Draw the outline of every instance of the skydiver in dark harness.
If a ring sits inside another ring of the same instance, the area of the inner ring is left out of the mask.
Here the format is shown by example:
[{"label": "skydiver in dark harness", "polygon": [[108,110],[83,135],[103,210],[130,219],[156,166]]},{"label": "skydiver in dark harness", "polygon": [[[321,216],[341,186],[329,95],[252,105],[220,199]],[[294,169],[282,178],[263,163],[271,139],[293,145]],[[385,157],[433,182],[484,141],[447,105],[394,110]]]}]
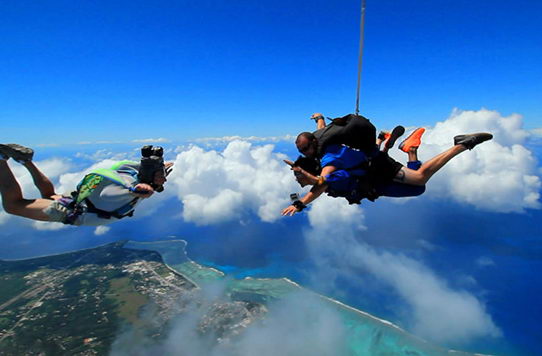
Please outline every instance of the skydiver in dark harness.
[{"label": "skydiver in dark harness", "polygon": [[[40,221],[57,222],[73,225],[88,225],[95,226],[108,224],[133,215],[134,210],[141,199],[149,198],[155,192],[161,192],[166,181],[166,176],[171,172],[173,163],[164,163],[162,155],[164,150],[160,147],[146,146],[142,148],[142,158],[140,162],[128,161],[119,162],[109,169],[102,169],[96,170],[87,175],[79,185],[77,191],[69,195],[62,195],[56,194],[52,182],[38,168],[33,161],[34,151],[30,148],[15,144],[0,144],[0,190],[3,207],[6,213]],[[13,174],[7,162],[10,158],[23,165],[29,172],[42,197],[37,199],[24,199],[20,186]],[[84,200],[78,201],[81,193],[80,189],[86,187],[88,195]]]},{"label": "skydiver in dark harness", "polygon": [[[334,197],[344,197],[352,204],[360,204],[362,199],[376,200],[380,196],[404,197],[423,195],[427,181],[451,159],[464,151],[492,138],[490,133],[479,133],[454,136],[454,146],[420,165],[409,168],[389,157],[387,153],[379,150],[376,144],[376,129],[364,117],[349,115],[349,120],[361,120],[355,122],[359,130],[353,138],[343,133],[343,137],[330,139],[324,137],[329,143],[323,145],[321,131],[326,128],[324,118],[320,115],[315,118],[319,129],[314,133],[304,132],[298,135],[296,142],[297,150],[305,156],[295,162],[284,161],[292,167],[297,180],[303,186],[312,184],[312,189],[300,199],[296,199],[291,205],[282,211],[282,215],[292,215],[300,211],[325,192]],[[419,145],[415,135],[411,142],[407,139],[401,144],[406,152]],[[363,142],[354,141],[356,137],[363,137]]]}]

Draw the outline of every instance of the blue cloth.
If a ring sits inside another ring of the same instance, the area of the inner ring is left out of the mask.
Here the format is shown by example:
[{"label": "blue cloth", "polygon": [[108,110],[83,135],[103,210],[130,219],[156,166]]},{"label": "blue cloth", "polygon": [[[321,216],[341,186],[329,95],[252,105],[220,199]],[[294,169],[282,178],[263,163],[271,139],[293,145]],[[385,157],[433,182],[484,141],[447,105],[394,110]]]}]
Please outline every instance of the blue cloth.
[{"label": "blue cloth", "polygon": [[407,162],[407,168],[414,170],[418,170],[421,167],[422,163],[422,162],[418,160],[416,161],[411,161]]},{"label": "blue cloth", "polygon": [[364,152],[352,149],[343,145],[336,144],[327,146],[324,154],[321,160],[321,167],[332,166],[337,169],[325,177],[330,195],[346,196],[357,188],[357,184],[356,177],[366,174],[366,171],[360,168],[356,169],[346,170],[359,165],[367,160],[367,156]]},{"label": "blue cloth", "polygon": [[[330,166],[334,166],[338,170],[344,169],[348,169],[356,166],[366,161],[367,157],[365,153],[361,151],[355,150],[343,145],[338,145],[336,144],[327,146],[324,154],[321,160],[321,167]],[[360,170],[354,170],[355,174],[363,174],[363,170],[359,169]]]},{"label": "blue cloth", "polygon": [[[357,201],[364,198],[363,193],[357,190],[358,186],[357,178],[367,173],[363,169],[349,171],[344,169],[338,169],[325,176],[328,187],[327,192],[330,196],[339,197],[344,197],[351,201]],[[322,157],[322,166],[330,165],[339,168],[349,168],[359,164],[364,161],[360,161],[361,157],[365,160],[367,158],[363,152],[356,151],[344,146],[337,145],[333,145],[332,149],[324,155],[326,162]],[[406,197],[419,196],[425,192],[425,186],[418,186],[393,182],[383,184],[377,184],[375,188],[379,196],[398,197]],[[412,161],[408,163],[408,169],[417,170],[421,167],[421,161]]]},{"label": "blue cloth", "polygon": [[381,185],[377,185],[376,190],[379,196],[396,197],[406,197],[419,196],[425,192],[425,186],[418,186],[407,184],[394,182]]},{"label": "blue cloth", "polygon": [[354,175],[350,172],[345,170],[337,170],[325,176],[326,182],[328,186],[328,190],[331,194],[330,195],[344,196],[349,193],[357,189],[357,182],[356,177],[361,175]]}]

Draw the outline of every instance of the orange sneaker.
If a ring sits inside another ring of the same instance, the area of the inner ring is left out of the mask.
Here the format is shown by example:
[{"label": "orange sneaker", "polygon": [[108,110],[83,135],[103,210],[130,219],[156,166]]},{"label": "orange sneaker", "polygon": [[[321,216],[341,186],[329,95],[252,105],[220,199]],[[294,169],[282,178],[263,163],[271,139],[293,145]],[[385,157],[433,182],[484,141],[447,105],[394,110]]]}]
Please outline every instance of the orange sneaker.
[{"label": "orange sneaker", "polygon": [[412,147],[419,147],[421,143],[421,137],[424,133],[425,132],[425,128],[418,128],[412,132],[406,139],[401,142],[398,148],[403,151],[407,153],[409,152]]},{"label": "orange sneaker", "polygon": [[382,141],[383,142],[387,140],[391,135],[391,133],[387,131],[380,131],[379,136],[378,134],[378,139]]}]

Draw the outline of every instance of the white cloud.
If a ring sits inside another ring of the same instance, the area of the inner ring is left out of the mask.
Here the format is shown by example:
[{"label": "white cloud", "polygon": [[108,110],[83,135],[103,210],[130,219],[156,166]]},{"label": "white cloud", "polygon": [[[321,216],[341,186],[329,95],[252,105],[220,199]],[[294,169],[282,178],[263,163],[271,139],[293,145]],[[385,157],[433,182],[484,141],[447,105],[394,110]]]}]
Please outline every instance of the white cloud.
[{"label": "white cloud", "polygon": [[239,355],[258,355],[263,356],[286,355],[339,355],[348,354],[346,342],[347,331],[339,313],[314,296],[307,293],[300,293],[299,295],[293,294],[275,303],[270,305],[270,309],[264,323],[260,323],[249,328],[241,336],[238,341]]},{"label": "white cloud", "polygon": [[465,291],[451,289],[446,282],[437,276],[428,268],[419,262],[407,257],[386,252],[378,253],[363,245],[358,245],[354,250],[354,256],[358,257],[358,261],[374,275],[393,287],[400,296],[409,304],[412,318],[408,323],[415,334],[440,343],[455,342],[466,342],[479,337],[500,336],[500,332],[485,309],[485,305],[473,295]]},{"label": "white cloud", "polygon": [[83,145],[102,144],[120,144],[124,142],[120,141],[113,141],[102,140],[98,141],[81,141],[76,144]]},{"label": "white cloud", "polygon": [[242,141],[233,141],[227,145],[223,152],[212,151],[206,151],[199,147],[193,146],[187,150],[179,153],[175,161],[175,168],[169,179],[168,189],[175,189],[178,197],[183,203],[183,216],[185,220],[201,224],[207,224],[237,219],[241,216],[244,211],[251,211],[257,214],[263,221],[270,222],[280,218],[280,210],[288,204],[289,193],[299,189],[288,166],[282,162],[283,156],[273,152],[273,146],[269,145],[253,147],[250,143]]},{"label": "white cloud", "polygon": [[103,235],[107,233],[111,230],[111,227],[106,226],[102,225],[103,226],[97,226],[94,232],[94,234],[98,236]]},{"label": "white cloud", "polygon": [[83,152],[77,152],[74,157],[87,159],[93,161],[99,161],[107,159],[116,160],[120,161],[121,160],[129,159],[128,154],[124,152],[122,153],[113,153],[112,151],[105,149],[101,149],[91,154],[81,153]]},{"label": "white cloud", "polygon": [[171,142],[171,140],[166,138],[147,138],[145,139],[136,139],[131,141],[131,142],[136,143],[166,143]]},{"label": "white cloud", "polygon": [[495,266],[495,262],[490,258],[485,256],[481,256],[476,260],[476,264],[481,267],[484,267]]},{"label": "white cloud", "polygon": [[295,140],[295,136],[291,135],[286,135],[282,136],[270,136],[266,137],[252,136],[241,137],[243,136],[233,136],[213,137],[199,138],[191,141],[195,143],[201,144],[207,147],[212,147],[217,145],[229,143],[235,141],[242,141],[256,143],[267,143],[288,142],[292,142]]},{"label": "white cloud", "polygon": [[357,230],[365,230],[364,221],[364,214],[359,205],[349,205],[345,199],[337,199],[326,196],[322,196],[312,204],[312,208],[308,212],[309,223],[316,229],[323,228],[333,225],[338,225],[347,224],[348,226],[352,226]]},{"label": "white cloud", "polygon": [[[436,343],[458,343],[467,342],[480,337],[500,337],[500,331],[486,310],[484,304],[473,295],[463,290],[454,290],[441,278],[420,262],[400,254],[375,250],[355,237],[359,232],[359,218],[353,214],[347,218],[340,212],[327,210],[331,217],[326,223],[312,218],[311,228],[305,234],[310,253],[311,259],[320,265],[320,271],[325,278],[316,277],[317,280],[332,280],[339,277],[354,281],[359,279],[360,269],[374,277],[384,285],[392,288],[401,298],[407,307],[406,317],[401,321],[407,329],[417,335]],[[343,217],[340,221],[333,221],[335,216]]]},{"label": "white cloud", "polygon": [[36,221],[32,221],[32,225],[36,230],[49,231],[54,231],[63,229],[68,227],[69,226],[58,222],[52,222]]},{"label": "white cloud", "polygon": [[[454,158],[428,182],[426,196],[438,197],[470,204],[480,209],[499,212],[521,212],[527,209],[537,209],[541,208],[539,192],[542,186],[537,170],[538,162],[531,152],[523,146],[529,133],[523,129],[521,116],[514,114],[504,118],[497,112],[483,109],[478,111],[466,111],[454,110],[447,120],[437,123],[434,128],[427,128],[419,153],[421,160],[425,161],[451,147],[455,135],[482,131],[491,132],[494,136],[493,140],[482,144],[470,151],[465,152]],[[397,150],[392,150],[391,154],[398,160],[404,162],[406,157]]]},{"label": "white cloud", "polygon": [[538,137],[542,137],[542,128],[536,128],[534,129],[533,129],[529,131],[532,136]]},{"label": "white cloud", "polygon": [[185,196],[183,200],[184,206],[183,216],[185,221],[194,222],[199,225],[205,225],[227,221],[239,217],[242,206],[243,197],[241,193],[233,191],[229,189],[220,190],[217,195],[210,198],[195,194],[189,194]]}]

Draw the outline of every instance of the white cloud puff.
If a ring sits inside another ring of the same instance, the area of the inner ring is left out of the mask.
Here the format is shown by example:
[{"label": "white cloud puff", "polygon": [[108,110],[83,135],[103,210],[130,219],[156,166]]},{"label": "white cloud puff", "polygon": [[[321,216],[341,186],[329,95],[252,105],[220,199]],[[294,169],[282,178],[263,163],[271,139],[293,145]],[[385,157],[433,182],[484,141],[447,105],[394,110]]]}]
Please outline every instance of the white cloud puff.
[{"label": "white cloud puff", "polygon": [[68,227],[69,226],[58,222],[54,222],[36,221],[32,221],[32,225],[36,230],[47,231],[54,231],[63,229]]},{"label": "white cloud puff", "polygon": [[134,143],[154,143],[152,144],[161,143],[167,143],[171,141],[170,139],[164,138],[147,138],[145,139],[136,139],[131,141]]},{"label": "white cloud puff", "polygon": [[330,226],[346,224],[353,227],[357,230],[365,230],[364,221],[364,215],[362,210],[359,205],[349,205],[345,199],[337,199],[326,196],[322,196],[312,204],[312,208],[309,210],[308,215],[309,221],[312,226],[317,229],[324,229]]},{"label": "white cloud puff", "polygon": [[374,277],[384,285],[392,288],[401,298],[407,307],[407,311],[400,322],[417,335],[436,343],[464,343],[482,337],[498,337],[501,333],[486,310],[484,304],[473,295],[463,290],[454,290],[441,278],[426,266],[412,258],[399,254],[375,250],[355,237],[360,232],[360,223],[358,215],[326,210],[333,218],[324,221],[318,220],[319,214],[310,219],[312,228],[306,231],[305,236],[311,259],[320,267],[314,280],[327,282],[343,278],[350,280],[359,280],[360,269]]},{"label": "white cloud puff", "polygon": [[542,137],[542,128],[537,128],[530,130],[530,134],[535,137],[540,137],[538,138]]},{"label": "white cloud puff", "polygon": [[176,189],[178,198],[183,202],[183,216],[185,220],[201,225],[238,219],[244,211],[251,211],[255,213],[265,222],[272,222],[280,217],[280,210],[287,205],[289,193],[299,189],[288,166],[282,162],[283,156],[273,152],[274,145],[266,145],[253,147],[251,143],[242,141],[233,141],[227,145],[223,152],[212,151],[206,151],[199,147],[193,146],[179,154],[175,161],[175,168],[169,179],[169,189]]},{"label": "white cloud puff", "polygon": [[[466,111],[454,110],[447,120],[437,123],[434,128],[427,128],[419,153],[421,160],[425,161],[451,147],[454,135],[477,132],[491,132],[494,136],[493,140],[480,145],[471,151],[465,152],[454,158],[428,182],[426,195],[454,200],[472,205],[483,210],[499,212],[522,212],[526,209],[540,209],[541,181],[537,171],[538,162],[531,152],[523,146],[530,133],[522,128],[522,117],[516,114],[504,117],[497,112],[484,109],[477,111]],[[398,161],[404,161],[404,155],[395,150],[391,153]]]},{"label": "white cloud puff", "polygon": [[476,264],[480,267],[486,267],[495,266],[495,262],[490,258],[485,256],[481,256],[476,260]]},{"label": "white cloud puff", "polygon": [[111,230],[111,227],[103,225],[101,226],[97,226],[94,232],[94,234],[98,236],[103,235],[107,233]]},{"label": "white cloud puff", "polygon": [[411,329],[415,334],[439,343],[458,342],[466,342],[479,337],[500,336],[500,331],[495,325],[490,315],[486,312],[484,304],[473,295],[465,291],[453,290],[441,279],[428,268],[417,261],[400,255],[392,254],[388,252],[378,253],[364,245],[358,245],[353,250],[358,262],[374,275],[392,286],[410,306],[412,320],[408,321]]},{"label": "white cloud puff", "polygon": [[243,136],[233,136],[213,137],[199,138],[194,140],[193,142],[203,144],[207,146],[211,146],[217,144],[222,144],[231,142],[236,141],[244,141],[258,143],[274,143],[283,141],[288,142],[292,142],[295,140],[295,136],[291,135],[285,135],[283,136],[271,136],[267,137],[251,136],[241,137]]}]

